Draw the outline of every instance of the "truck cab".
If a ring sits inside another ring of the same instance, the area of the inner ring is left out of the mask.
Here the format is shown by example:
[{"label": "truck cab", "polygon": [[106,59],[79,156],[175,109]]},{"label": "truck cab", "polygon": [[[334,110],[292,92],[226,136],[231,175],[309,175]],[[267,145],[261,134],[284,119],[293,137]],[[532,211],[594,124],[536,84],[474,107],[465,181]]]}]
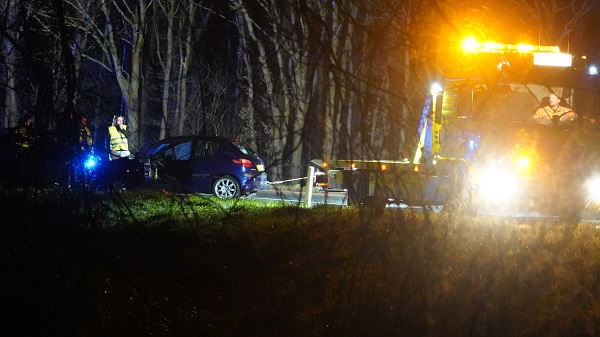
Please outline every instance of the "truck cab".
[{"label": "truck cab", "polygon": [[[511,45],[470,41],[464,45],[464,52],[444,59],[442,78],[426,98],[422,109],[415,150],[411,158],[396,160],[373,159],[365,160],[350,160],[332,159],[320,161],[321,174],[320,181],[324,188],[348,191],[349,203],[360,203],[369,198],[387,202],[424,206],[441,206],[447,209],[461,209],[518,212],[532,212],[565,216],[573,216],[598,204],[597,190],[600,173],[600,77],[575,64],[572,55],[562,52],[555,46]],[[548,98],[553,94],[561,98],[560,105],[575,112],[568,118],[533,118],[538,108],[548,105]]]},{"label": "truck cab", "polygon": [[[463,171],[465,187],[469,192],[469,202],[482,211],[520,213],[535,212],[547,215],[573,216],[597,204],[592,187],[600,170],[600,115],[600,80],[598,76],[572,64],[573,56],[559,52],[557,47],[530,46],[525,53],[508,45],[494,44],[496,49],[481,49],[464,58],[472,65],[453,72],[443,80],[443,88],[438,97],[442,102],[439,106],[437,120],[432,122],[433,144],[426,155],[437,158],[438,169],[444,167],[444,158],[461,158],[466,164]],[[560,97],[560,106],[575,112],[563,117],[557,115],[534,119],[537,110],[548,106],[551,94]]]}]

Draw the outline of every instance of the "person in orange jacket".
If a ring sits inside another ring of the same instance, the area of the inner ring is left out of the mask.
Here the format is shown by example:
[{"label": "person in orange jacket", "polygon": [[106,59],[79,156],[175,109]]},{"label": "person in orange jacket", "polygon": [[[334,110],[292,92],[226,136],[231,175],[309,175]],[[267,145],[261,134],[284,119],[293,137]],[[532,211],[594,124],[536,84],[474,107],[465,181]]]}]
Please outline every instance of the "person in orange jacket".
[{"label": "person in orange jacket", "polygon": [[549,105],[541,107],[537,109],[532,118],[545,119],[552,119],[557,118],[561,121],[571,121],[577,117],[577,114],[570,108],[560,105],[561,99],[557,94],[553,93],[549,95]]}]

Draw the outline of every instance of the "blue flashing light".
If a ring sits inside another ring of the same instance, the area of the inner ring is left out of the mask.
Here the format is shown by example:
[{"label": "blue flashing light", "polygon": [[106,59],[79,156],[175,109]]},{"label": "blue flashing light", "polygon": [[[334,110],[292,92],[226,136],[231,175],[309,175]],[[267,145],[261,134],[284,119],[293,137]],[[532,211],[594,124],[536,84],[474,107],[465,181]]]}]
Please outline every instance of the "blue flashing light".
[{"label": "blue flashing light", "polygon": [[468,144],[469,150],[474,151],[476,149],[476,145],[475,141],[471,139]]},{"label": "blue flashing light", "polygon": [[84,165],[86,169],[90,169],[94,168],[97,164],[97,163],[96,159],[92,156],[91,156],[87,158],[84,164]]}]

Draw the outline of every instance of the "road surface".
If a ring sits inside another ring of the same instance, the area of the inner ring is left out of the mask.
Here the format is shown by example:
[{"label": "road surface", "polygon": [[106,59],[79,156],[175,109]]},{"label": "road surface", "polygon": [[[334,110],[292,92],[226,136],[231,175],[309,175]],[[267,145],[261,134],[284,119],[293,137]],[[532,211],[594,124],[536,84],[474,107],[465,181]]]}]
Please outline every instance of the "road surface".
[{"label": "road surface", "polygon": [[[276,190],[270,189],[257,192],[253,199],[270,202],[283,202],[293,204],[306,203],[306,194],[304,190],[300,191],[296,191]],[[347,192],[313,192],[311,205],[326,204],[342,206],[343,205],[347,205]]]},{"label": "road surface", "polygon": [[[270,190],[259,191],[252,199],[268,202],[280,202],[288,204],[306,204],[306,194],[304,190],[300,191],[292,191],[268,189]],[[476,213],[480,216],[507,217],[511,218],[532,219],[548,220],[555,221],[559,220],[558,216],[550,215],[544,215],[537,212],[511,213],[479,209]],[[314,191],[312,197],[312,206],[323,204],[342,206],[347,205],[347,192],[330,192]],[[580,221],[591,222],[600,222],[600,212],[594,212],[584,211]],[[421,211],[422,207],[410,207],[406,205],[387,205],[388,208],[410,208]],[[443,208],[440,207],[432,207],[432,210],[438,212]]]}]

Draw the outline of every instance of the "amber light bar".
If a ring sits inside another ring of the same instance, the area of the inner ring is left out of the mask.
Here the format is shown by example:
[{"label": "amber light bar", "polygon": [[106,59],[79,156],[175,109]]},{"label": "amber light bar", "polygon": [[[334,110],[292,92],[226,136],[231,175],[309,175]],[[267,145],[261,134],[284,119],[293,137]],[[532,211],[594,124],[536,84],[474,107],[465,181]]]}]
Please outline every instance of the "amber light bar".
[{"label": "amber light bar", "polygon": [[548,46],[524,44],[505,44],[493,42],[479,42],[473,38],[468,38],[463,41],[462,46],[463,50],[474,53],[481,52],[501,52],[535,53],[539,52],[546,53],[560,53],[560,48],[557,46]]}]

